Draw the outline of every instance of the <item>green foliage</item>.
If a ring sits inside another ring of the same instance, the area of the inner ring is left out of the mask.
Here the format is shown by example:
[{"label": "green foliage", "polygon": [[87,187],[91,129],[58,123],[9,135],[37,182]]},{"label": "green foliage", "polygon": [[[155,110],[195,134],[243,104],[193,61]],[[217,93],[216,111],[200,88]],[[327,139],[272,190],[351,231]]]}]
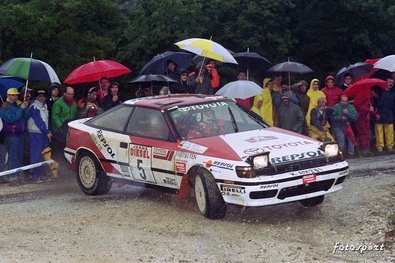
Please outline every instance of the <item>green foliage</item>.
[{"label": "green foliage", "polygon": [[233,0],[224,1],[220,0],[203,1],[197,0],[168,0],[164,1],[150,0],[54,0],[50,1],[34,0],[27,1],[3,0],[0,6],[0,62],[19,56],[28,57],[32,51],[34,57],[46,61],[54,67],[62,80],[77,66],[93,59],[114,59],[134,69],[135,74],[156,54],[169,50],[178,50],[174,43],[183,39],[194,37],[210,38],[235,52],[250,50],[259,53],[274,63],[284,62],[287,58],[306,64],[315,70],[315,76],[322,77],[329,73],[333,74],[344,65],[371,58],[393,54],[395,49],[395,4],[388,0],[335,0],[330,2],[317,0],[251,0],[247,1]]}]

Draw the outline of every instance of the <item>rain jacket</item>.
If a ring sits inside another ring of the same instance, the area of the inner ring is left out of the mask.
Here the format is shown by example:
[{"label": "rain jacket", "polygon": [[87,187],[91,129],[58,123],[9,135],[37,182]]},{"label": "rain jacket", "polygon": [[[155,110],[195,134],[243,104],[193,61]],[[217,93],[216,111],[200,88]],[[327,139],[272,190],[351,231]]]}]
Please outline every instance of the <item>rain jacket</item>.
[{"label": "rain jacket", "polygon": [[[263,82],[263,88],[262,93],[254,97],[254,101],[251,110],[257,114],[262,117],[263,120],[271,126],[273,126],[273,109],[271,93],[267,85],[270,79],[269,78],[265,78]],[[259,101],[262,101],[261,107],[259,109],[257,106]]]},{"label": "rain jacket", "polygon": [[303,114],[299,106],[289,102],[288,105],[281,103],[280,107],[277,108],[278,122],[278,127],[295,132],[302,134],[303,125],[304,119]]},{"label": "rain jacket", "polygon": [[12,102],[7,99],[8,105],[6,109],[1,108],[1,117],[3,121],[3,128],[4,136],[22,136],[26,128],[26,122],[29,117],[29,109],[23,109],[19,106],[23,103],[20,101]]},{"label": "rain jacket", "polygon": [[[335,85],[331,88],[328,88],[327,86],[322,89],[322,91],[326,96],[327,102],[327,106],[330,108],[334,107],[337,103],[339,103],[341,95],[343,94],[343,90],[334,84]],[[327,76],[329,77],[326,77],[325,82],[330,79],[335,79],[331,76]]]},{"label": "rain jacket", "polygon": [[55,102],[52,108],[52,124],[54,132],[58,132],[63,123],[67,120],[75,119],[76,118],[78,113],[77,105],[74,101],[71,105],[67,104],[63,97],[55,101]]},{"label": "rain jacket", "polygon": [[310,114],[313,108],[317,107],[317,101],[318,99],[323,97],[326,98],[326,97],[325,93],[319,90],[314,90],[313,87],[313,83],[315,82],[319,82],[319,80],[317,79],[313,79],[312,81],[311,79],[309,90],[307,91],[307,95],[308,95],[310,99],[309,101],[309,105],[306,116],[306,121],[309,126],[310,124],[311,115]]},{"label": "rain jacket", "polygon": [[373,105],[376,110],[377,114],[381,117],[375,121],[376,123],[385,124],[391,124],[394,122],[395,98],[395,93],[385,90],[387,91],[383,91],[383,94],[379,97],[373,99]]},{"label": "rain jacket", "polygon": [[50,132],[49,127],[49,114],[46,103],[41,103],[41,102],[37,100],[36,99],[30,107],[30,116],[31,116],[28,120],[28,131],[30,132],[37,133],[41,133],[46,135]]}]

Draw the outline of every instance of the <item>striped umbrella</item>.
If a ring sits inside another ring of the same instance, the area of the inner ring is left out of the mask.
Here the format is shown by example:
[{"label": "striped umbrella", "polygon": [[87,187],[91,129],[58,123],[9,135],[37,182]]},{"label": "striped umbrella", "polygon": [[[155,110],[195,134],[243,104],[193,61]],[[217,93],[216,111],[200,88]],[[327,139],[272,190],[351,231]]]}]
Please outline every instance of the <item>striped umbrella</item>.
[{"label": "striped umbrella", "polygon": [[192,38],[184,40],[175,43],[178,47],[184,50],[191,52],[200,56],[213,59],[222,62],[237,64],[238,63],[228,50],[221,45],[213,41],[208,39],[196,38]]},{"label": "striped umbrella", "polygon": [[0,74],[10,76],[18,77],[27,80],[31,81],[36,80],[45,81],[51,83],[61,83],[56,73],[52,67],[48,64],[40,60],[29,58],[20,57],[18,58],[13,58],[3,63],[0,67]]}]

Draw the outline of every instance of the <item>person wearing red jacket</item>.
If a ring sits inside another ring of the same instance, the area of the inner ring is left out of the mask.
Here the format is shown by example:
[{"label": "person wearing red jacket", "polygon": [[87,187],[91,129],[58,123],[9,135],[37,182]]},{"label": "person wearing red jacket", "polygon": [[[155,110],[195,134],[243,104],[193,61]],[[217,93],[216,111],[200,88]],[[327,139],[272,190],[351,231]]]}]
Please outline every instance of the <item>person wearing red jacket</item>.
[{"label": "person wearing red jacket", "polygon": [[339,87],[335,85],[335,78],[332,76],[330,75],[325,78],[325,86],[322,90],[322,93],[323,91],[325,95],[327,100],[327,108],[331,109],[335,105],[338,103],[339,103],[341,95],[343,94],[343,90],[339,88]]},{"label": "person wearing red jacket", "polygon": [[217,70],[215,66],[215,61],[213,60],[209,60],[205,67],[206,67],[208,73],[209,73],[211,81],[211,86],[214,90],[218,89],[220,82],[220,78]]}]

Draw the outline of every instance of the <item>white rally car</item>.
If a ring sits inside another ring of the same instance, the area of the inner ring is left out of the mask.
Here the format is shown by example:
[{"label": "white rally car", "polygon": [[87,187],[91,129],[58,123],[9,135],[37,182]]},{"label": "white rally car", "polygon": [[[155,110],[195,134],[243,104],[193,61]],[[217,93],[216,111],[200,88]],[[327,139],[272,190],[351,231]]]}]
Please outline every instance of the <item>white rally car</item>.
[{"label": "white rally car", "polygon": [[313,206],[322,203],[324,195],[341,189],[349,167],[335,143],[323,143],[302,135],[266,125],[261,119],[242,110],[231,100],[219,96],[193,95],[170,95],[130,100],[94,118],[70,121],[66,147],[64,151],[66,158],[77,172],[77,181],[82,191],[89,195],[105,194],[109,191],[114,179],[147,187],[157,187],[175,192],[182,197],[187,197],[190,189],[194,189],[196,201],[200,212],[208,218],[221,218],[225,216],[228,203],[249,207],[263,206],[295,201],[299,201],[305,206]]}]

